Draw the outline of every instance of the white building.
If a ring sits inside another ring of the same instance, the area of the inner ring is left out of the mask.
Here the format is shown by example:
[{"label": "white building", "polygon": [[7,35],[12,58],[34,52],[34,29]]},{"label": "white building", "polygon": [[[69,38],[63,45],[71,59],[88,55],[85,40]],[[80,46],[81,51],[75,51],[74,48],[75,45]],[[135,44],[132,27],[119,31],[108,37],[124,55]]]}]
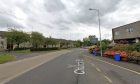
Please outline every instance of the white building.
[{"label": "white building", "polygon": [[7,41],[5,37],[4,36],[4,32],[2,31],[0,31],[0,51],[3,51],[7,49]]}]

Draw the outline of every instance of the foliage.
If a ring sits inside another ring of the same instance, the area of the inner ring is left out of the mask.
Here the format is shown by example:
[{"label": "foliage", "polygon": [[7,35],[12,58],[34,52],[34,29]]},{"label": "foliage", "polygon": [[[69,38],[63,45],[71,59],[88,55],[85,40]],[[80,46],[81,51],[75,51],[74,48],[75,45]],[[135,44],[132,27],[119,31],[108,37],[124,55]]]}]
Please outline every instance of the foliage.
[{"label": "foliage", "polygon": [[[110,40],[106,39],[105,39],[101,41],[102,45],[102,50],[104,51],[108,49],[109,49],[109,44],[112,42]],[[100,46],[100,42],[98,42],[99,47]]]},{"label": "foliage", "polygon": [[139,52],[140,52],[140,42],[133,44],[133,50],[135,50]]},{"label": "foliage", "polygon": [[129,45],[127,44],[118,44],[114,46],[111,50],[122,51],[129,51],[130,49]]},{"label": "foliage", "polygon": [[133,52],[130,52],[129,56],[134,56],[139,57],[140,56],[140,52],[136,51],[131,51]]},{"label": "foliage", "polygon": [[49,38],[45,38],[45,46],[46,44],[48,48],[48,45],[52,45],[52,48],[55,44],[55,46],[60,42],[58,40],[50,37]]},{"label": "foliage", "polygon": [[89,38],[83,38],[83,45],[86,46],[90,46],[90,42]]},{"label": "foliage", "polygon": [[14,52],[19,53],[30,53],[31,52],[30,49],[26,49],[28,50],[17,50]]},{"label": "foliage", "polygon": [[14,51],[21,50],[26,50],[30,48],[14,48]]},{"label": "foliage", "polygon": [[75,44],[76,47],[81,47],[83,43],[81,42],[83,41],[77,40]]},{"label": "foliage", "polygon": [[29,41],[30,39],[30,38],[29,34],[26,33],[22,31],[14,29],[10,29],[6,34],[7,40],[7,42],[13,44],[17,44],[18,46],[17,47],[19,48],[19,44],[25,42]]},{"label": "foliage", "polygon": [[58,50],[60,48],[56,47],[52,47],[54,48],[32,48],[29,50],[34,51],[47,51],[54,50]]},{"label": "foliage", "polygon": [[31,42],[33,47],[36,48],[43,46],[45,41],[45,38],[41,33],[37,32],[32,32],[31,35]]}]

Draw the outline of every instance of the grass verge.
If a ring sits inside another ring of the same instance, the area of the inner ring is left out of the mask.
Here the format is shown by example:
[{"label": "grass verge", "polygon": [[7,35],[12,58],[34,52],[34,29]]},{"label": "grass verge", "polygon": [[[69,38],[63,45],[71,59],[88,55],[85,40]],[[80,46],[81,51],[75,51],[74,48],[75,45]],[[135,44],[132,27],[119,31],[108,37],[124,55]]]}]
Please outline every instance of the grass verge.
[{"label": "grass verge", "polygon": [[10,61],[17,59],[15,57],[15,56],[8,54],[4,53],[0,53],[0,64]]},{"label": "grass verge", "polygon": [[30,49],[26,50],[17,50],[14,52],[19,53],[31,53]]}]

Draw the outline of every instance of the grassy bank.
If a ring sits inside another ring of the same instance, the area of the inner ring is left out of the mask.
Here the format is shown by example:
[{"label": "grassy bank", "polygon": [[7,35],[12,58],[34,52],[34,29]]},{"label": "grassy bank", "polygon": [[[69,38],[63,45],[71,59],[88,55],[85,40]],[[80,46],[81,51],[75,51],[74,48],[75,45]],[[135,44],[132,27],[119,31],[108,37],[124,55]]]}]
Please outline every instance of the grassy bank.
[{"label": "grassy bank", "polygon": [[10,61],[15,60],[15,56],[8,54],[4,53],[0,53],[0,64]]}]

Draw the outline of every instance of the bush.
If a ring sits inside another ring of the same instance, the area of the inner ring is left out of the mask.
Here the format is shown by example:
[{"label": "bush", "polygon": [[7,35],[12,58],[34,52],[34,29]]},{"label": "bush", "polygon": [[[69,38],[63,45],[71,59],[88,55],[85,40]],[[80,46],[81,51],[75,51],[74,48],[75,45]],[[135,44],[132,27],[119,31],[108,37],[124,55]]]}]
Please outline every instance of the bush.
[{"label": "bush", "polygon": [[133,49],[139,52],[140,52],[140,42],[138,43],[133,44]]},{"label": "bush", "polygon": [[129,56],[134,56],[139,57],[140,56],[140,52],[135,51],[131,51],[133,52],[130,52]]},{"label": "bush", "polygon": [[114,46],[111,50],[120,51],[127,51],[131,50],[131,46],[130,48],[129,45],[125,44],[118,44]]},{"label": "bush", "polygon": [[137,49],[138,45],[136,48],[136,45],[135,44],[131,45],[127,44],[119,44],[115,45],[112,49],[111,47],[111,50],[121,51],[125,51],[128,52],[138,50],[138,47]]},{"label": "bush", "polygon": [[14,51],[21,50],[26,50],[31,48],[15,48]]},{"label": "bush", "polygon": [[58,50],[60,48],[56,47],[52,47],[54,48],[31,48],[30,51],[47,51],[54,50]]},{"label": "bush", "polygon": [[31,52],[30,49],[25,49],[27,50],[17,50],[14,52],[19,53],[30,53]]}]

